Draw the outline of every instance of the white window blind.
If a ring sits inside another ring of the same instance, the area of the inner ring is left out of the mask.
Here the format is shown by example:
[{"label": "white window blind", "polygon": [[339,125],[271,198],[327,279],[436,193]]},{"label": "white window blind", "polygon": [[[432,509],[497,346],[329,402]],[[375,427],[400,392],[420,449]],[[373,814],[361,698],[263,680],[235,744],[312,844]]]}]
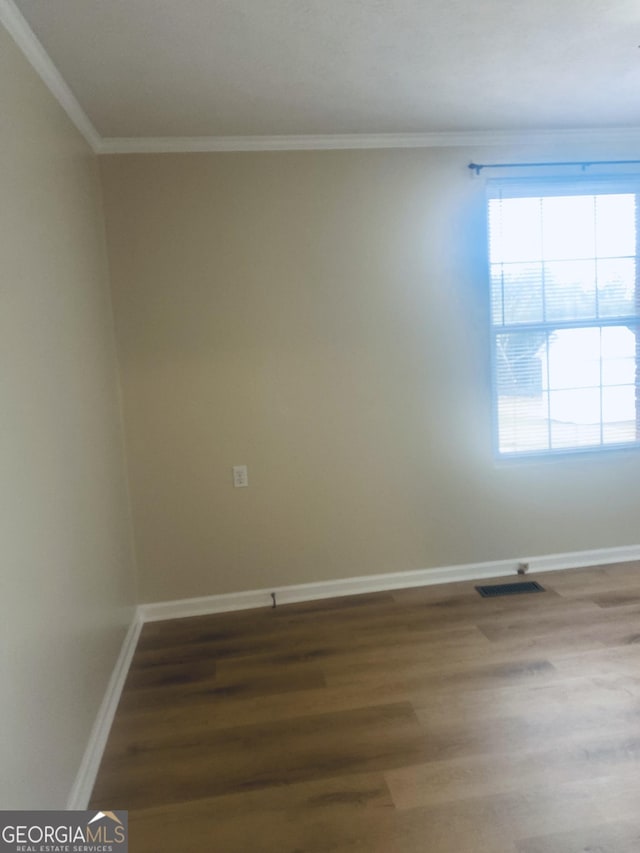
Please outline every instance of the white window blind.
[{"label": "white window blind", "polygon": [[497,451],[499,455],[545,454],[640,445],[640,265],[638,261],[640,176],[612,178],[540,179],[503,179],[488,182],[489,249],[493,380]]}]

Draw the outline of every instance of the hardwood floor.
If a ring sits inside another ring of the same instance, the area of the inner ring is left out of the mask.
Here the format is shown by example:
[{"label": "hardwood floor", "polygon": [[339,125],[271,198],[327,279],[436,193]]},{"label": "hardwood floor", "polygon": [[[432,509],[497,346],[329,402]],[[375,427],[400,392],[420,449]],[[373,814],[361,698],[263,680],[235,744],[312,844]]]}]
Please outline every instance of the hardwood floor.
[{"label": "hardwood floor", "polygon": [[149,624],[143,630],[109,740],[92,799],[93,808],[129,809],[131,853],[210,851],[225,853],[630,853],[640,852],[640,562],[530,576],[547,588],[545,593],[483,600],[469,582]]}]

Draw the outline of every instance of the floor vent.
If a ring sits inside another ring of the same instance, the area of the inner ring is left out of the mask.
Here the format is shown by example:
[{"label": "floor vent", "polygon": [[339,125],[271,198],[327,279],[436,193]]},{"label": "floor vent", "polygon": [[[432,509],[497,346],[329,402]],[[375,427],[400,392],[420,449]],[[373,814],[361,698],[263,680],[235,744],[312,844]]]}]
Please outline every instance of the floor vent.
[{"label": "floor vent", "polygon": [[530,581],[520,582],[494,585],[476,586],[475,588],[482,597],[491,597],[529,593],[540,592],[546,591],[539,583]]}]

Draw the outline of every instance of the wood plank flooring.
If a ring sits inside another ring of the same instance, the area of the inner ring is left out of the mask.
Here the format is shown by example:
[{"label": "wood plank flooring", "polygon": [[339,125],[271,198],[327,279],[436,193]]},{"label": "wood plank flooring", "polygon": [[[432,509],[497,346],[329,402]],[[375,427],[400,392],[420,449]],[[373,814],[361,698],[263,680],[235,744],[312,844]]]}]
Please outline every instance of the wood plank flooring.
[{"label": "wood plank flooring", "polygon": [[149,624],[143,629],[92,797],[92,808],[129,810],[131,853],[178,853],[203,850],[224,853],[613,853],[640,852],[640,562],[530,576],[545,587],[546,593],[483,600],[468,582]]}]

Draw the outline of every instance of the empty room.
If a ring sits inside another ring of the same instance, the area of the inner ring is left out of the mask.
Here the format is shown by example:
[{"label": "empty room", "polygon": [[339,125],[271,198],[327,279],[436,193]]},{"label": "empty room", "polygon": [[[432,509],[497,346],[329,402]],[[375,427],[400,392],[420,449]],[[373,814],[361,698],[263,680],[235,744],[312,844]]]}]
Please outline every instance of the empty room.
[{"label": "empty room", "polygon": [[0,849],[44,853],[190,853],[638,853],[640,832],[640,6],[631,0],[484,0],[0,0],[0,335],[2,606],[0,657]]}]

